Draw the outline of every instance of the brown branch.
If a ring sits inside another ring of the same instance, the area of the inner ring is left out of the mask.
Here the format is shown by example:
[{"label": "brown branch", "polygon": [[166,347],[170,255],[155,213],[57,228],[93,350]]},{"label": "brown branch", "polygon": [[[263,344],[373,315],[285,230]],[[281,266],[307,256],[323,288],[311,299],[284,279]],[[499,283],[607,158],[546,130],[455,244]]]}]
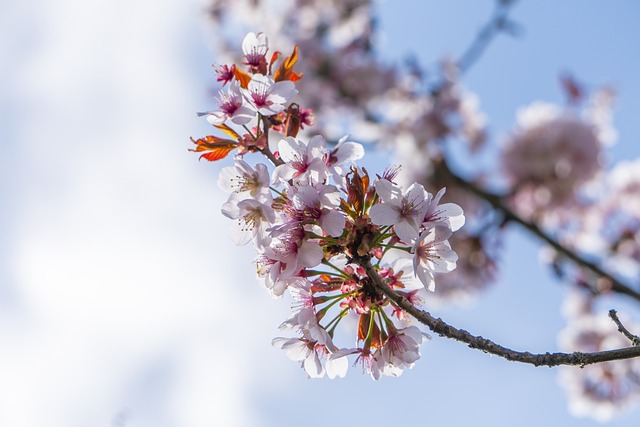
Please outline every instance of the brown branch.
[{"label": "brown branch", "polygon": [[640,302],[640,293],[622,282],[605,271],[596,264],[585,259],[572,250],[563,245],[533,222],[525,220],[504,204],[502,197],[482,189],[473,183],[459,176],[449,169],[445,162],[441,162],[441,170],[448,174],[459,186],[478,197],[486,201],[495,209],[501,212],[504,216],[505,221],[515,222],[544,241],[556,251],[579,266],[587,269],[596,275],[608,281],[611,285],[610,289],[615,292],[626,295]]},{"label": "brown branch", "polygon": [[353,260],[365,269],[375,288],[387,296],[390,300],[432,331],[442,336],[465,343],[471,348],[480,350],[512,361],[541,366],[573,365],[582,367],[587,365],[609,361],[640,357],[640,347],[637,346],[590,353],[575,352],[571,353],[552,353],[536,354],[511,350],[480,336],[475,336],[464,330],[455,328],[439,318],[434,318],[431,314],[412,305],[408,300],[391,289],[382,279],[367,257],[360,257]]},{"label": "brown branch", "polygon": [[626,328],[621,322],[618,317],[615,309],[611,309],[608,314],[611,319],[616,323],[619,332],[620,332],[627,338],[632,342],[633,346],[640,346],[640,337],[637,336],[629,332]]}]

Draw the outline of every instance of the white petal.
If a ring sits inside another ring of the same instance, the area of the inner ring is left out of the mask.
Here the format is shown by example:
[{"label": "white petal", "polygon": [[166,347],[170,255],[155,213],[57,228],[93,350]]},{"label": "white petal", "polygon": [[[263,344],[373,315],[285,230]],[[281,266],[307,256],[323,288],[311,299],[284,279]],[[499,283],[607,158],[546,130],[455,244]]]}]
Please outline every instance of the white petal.
[{"label": "white petal", "polygon": [[292,137],[286,137],[288,138],[281,139],[278,144],[278,150],[280,157],[283,161],[287,163],[296,160],[300,159],[303,155],[304,146],[298,141]]},{"label": "white petal", "polygon": [[416,274],[422,283],[425,288],[426,289],[432,292],[435,290],[435,283],[433,275],[430,270],[425,267],[421,264],[419,264],[416,270]]},{"label": "white petal", "polygon": [[337,211],[331,210],[327,210],[320,218],[320,225],[323,230],[328,234],[333,237],[339,237],[343,233],[345,226],[346,221],[344,216]]},{"label": "white petal", "polygon": [[344,357],[332,358],[328,358],[326,362],[326,371],[329,378],[334,379],[335,377],[344,378],[347,373],[349,364],[348,363],[348,359],[345,355]]},{"label": "white petal", "polygon": [[252,229],[247,229],[247,225],[241,220],[235,220],[231,227],[231,239],[234,244],[241,246],[246,245],[252,238],[254,233]]},{"label": "white petal", "polygon": [[395,222],[394,228],[397,235],[401,240],[407,243],[410,243],[418,237],[419,233],[419,228],[411,218],[406,218],[403,220]]},{"label": "white petal", "polygon": [[236,219],[240,217],[240,210],[237,205],[236,201],[230,200],[222,205],[221,210],[222,214],[227,217],[231,219]]},{"label": "white petal", "polygon": [[385,203],[375,205],[371,208],[369,212],[369,216],[373,224],[380,225],[391,225],[395,224],[399,221],[400,217],[398,210],[394,207]]},{"label": "white petal", "polygon": [[312,354],[304,360],[304,368],[308,375],[312,378],[321,378],[324,374],[324,370],[321,362],[316,352],[312,350]]},{"label": "white petal", "polygon": [[377,193],[382,200],[386,203],[388,203],[393,200],[397,200],[402,197],[402,193],[399,187],[395,186],[394,184],[389,181],[385,179],[381,179],[376,181],[374,185]]},{"label": "white petal", "polygon": [[307,268],[315,267],[315,266],[319,265],[323,258],[324,254],[322,248],[316,243],[305,241],[299,249],[298,254],[298,260],[301,265]]},{"label": "white petal", "polygon": [[363,145],[355,142],[346,142],[337,146],[336,150],[335,155],[337,159],[337,163],[352,162],[361,159],[364,155],[364,149]]}]

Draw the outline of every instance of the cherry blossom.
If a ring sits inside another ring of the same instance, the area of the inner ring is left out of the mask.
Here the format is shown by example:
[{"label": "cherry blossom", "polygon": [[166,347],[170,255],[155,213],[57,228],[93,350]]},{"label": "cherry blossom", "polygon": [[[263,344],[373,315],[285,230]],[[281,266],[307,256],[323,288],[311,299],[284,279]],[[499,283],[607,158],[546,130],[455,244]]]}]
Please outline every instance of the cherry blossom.
[{"label": "cherry blossom", "polygon": [[221,124],[229,120],[235,124],[239,125],[243,125],[248,123],[255,118],[255,112],[244,104],[239,82],[234,80],[230,85],[227,93],[220,92],[219,99],[219,106],[220,110],[207,113],[201,113],[201,115],[207,114],[207,121],[212,124],[217,125]]},{"label": "cherry blossom", "polygon": [[287,80],[283,81],[275,82],[273,78],[262,74],[254,74],[248,84],[247,89],[241,89],[244,97],[247,102],[247,107],[263,115],[268,116],[273,115],[285,110],[286,106],[285,104],[291,100],[298,92],[293,82]]},{"label": "cherry blossom", "polygon": [[389,181],[383,179],[376,182],[376,191],[384,203],[373,206],[370,212],[370,216],[373,223],[379,225],[393,225],[398,237],[405,242],[410,243],[418,237],[419,229],[426,212],[429,207],[428,200],[428,194],[422,185],[414,183],[403,193],[401,189]]},{"label": "cherry blossom", "polygon": [[270,195],[269,187],[270,181],[269,172],[266,165],[259,163],[255,166],[255,169],[239,157],[234,158],[235,167],[226,167],[221,170],[218,180],[218,186],[223,190],[230,193],[235,193],[242,197],[244,195],[255,198],[259,195]]},{"label": "cherry blossom", "polygon": [[323,157],[327,151],[325,139],[318,135],[312,138],[306,143],[293,137],[288,137],[280,141],[278,145],[278,150],[281,158],[285,163],[276,167],[273,176],[273,182],[285,182],[291,179],[299,183],[322,183],[327,177],[328,172]]},{"label": "cherry blossom", "polygon": [[456,267],[457,255],[451,248],[447,240],[451,235],[451,230],[446,227],[439,226],[425,230],[422,232],[416,241],[412,249],[414,254],[413,263],[415,273],[426,289],[433,291],[435,287],[433,272],[447,272],[451,271]]}]

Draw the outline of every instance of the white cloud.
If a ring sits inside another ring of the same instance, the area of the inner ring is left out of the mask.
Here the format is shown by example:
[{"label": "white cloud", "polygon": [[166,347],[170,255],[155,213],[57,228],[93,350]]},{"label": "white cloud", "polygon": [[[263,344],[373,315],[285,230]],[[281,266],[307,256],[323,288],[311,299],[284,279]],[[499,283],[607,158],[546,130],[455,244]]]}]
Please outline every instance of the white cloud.
[{"label": "white cloud", "polygon": [[[0,304],[0,379],[0,425],[23,426],[163,426],[258,425],[247,397],[250,358],[271,339],[253,340],[238,334],[251,328],[252,317],[238,315],[239,307],[252,312],[263,299],[251,267],[251,251],[228,247],[228,224],[218,212],[224,196],[214,187],[217,167],[197,162],[197,155],[187,152],[189,133],[203,131],[192,112],[200,109],[205,88],[188,73],[189,43],[199,42],[192,26],[200,20],[201,6],[190,2],[117,1],[97,0],[87,2],[58,0],[37,2],[36,7],[8,6],[17,23],[1,29],[0,61],[11,64],[7,73],[13,77],[12,84],[0,89],[0,99],[14,117],[3,138],[12,137],[11,143],[0,147],[1,157],[12,160],[6,171],[12,183],[2,207],[12,220],[0,224],[0,231],[13,234],[7,257],[9,286],[16,297],[12,304]],[[276,326],[275,311],[265,320]]]}]

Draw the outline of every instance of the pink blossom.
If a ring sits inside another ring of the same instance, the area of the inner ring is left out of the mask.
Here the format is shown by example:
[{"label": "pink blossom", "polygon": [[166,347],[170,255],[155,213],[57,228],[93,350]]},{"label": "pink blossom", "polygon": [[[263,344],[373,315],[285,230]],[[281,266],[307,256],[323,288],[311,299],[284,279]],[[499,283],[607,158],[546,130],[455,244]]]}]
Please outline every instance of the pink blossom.
[{"label": "pink blossom", "polygon": [[425,288],[431,291],[435,290],[435,284],[433,274],[435,272],[449,272],[456,268],[457,255],[451,248],[447,240],[452,234],[451,230],[446,227],[438,226],[422,232],[413,246],[412,251],[414,253],[413,264],[415,273],[423,284]]},{"label": "pink blossom", "polygon": [[227,93],[220,92],[219,97],[219,110],[207,113],[200,113],[202,115],[207,114],[207,121],[212,124],[217,125],[222,124],[229,120],[235,124],[242,125],[249,123],[256,115],[252,109],[244,105],[243,98],[238,81],[233,81],[230,85]]},{"label": "pink blossom", "polygon": [[309,184],[322,183],[326,180],[328,171],[325,164],[323,158],[327,150],[325,140],[320,136],[315,136],[307,143],[292,137],[288,137],[279,141],[278,148],[280,157],[285,163],[277,167],[274,171],[272,180],[274,183],[292,180],[297,183]]},{"label": "pink blossom", "polygon": [[276,82],[271,77],[260,74],[254,74],[248,84],[248,88],[241,90],[249,108],[265,116],[269,116],[274,115],[286,109],[286,105],[298,92],[295,87],[294,83],[288,80]]},{"label": "pink blossom", "polygon": [[511,187],[515,191],[514,206],[522,215],[549,214],[552,208],[572,206],[576,204],[578,190],[597,175],[602,170],[601,155],[602,144],[598,137],[596,126],[569,112],[564,112],[551,105],[536,103],[518,113],[518,127],[506,142],[502,155],[502,167]]},{"label": "pink blossom", "polygon": [[255,69],[258,69],[266,63],[265,57],[268,51],[268,37],[263,33],[256,34],[250,31],[245,37],[242,43],[242,49],[244,53],[246,61],[245,63]]}]

